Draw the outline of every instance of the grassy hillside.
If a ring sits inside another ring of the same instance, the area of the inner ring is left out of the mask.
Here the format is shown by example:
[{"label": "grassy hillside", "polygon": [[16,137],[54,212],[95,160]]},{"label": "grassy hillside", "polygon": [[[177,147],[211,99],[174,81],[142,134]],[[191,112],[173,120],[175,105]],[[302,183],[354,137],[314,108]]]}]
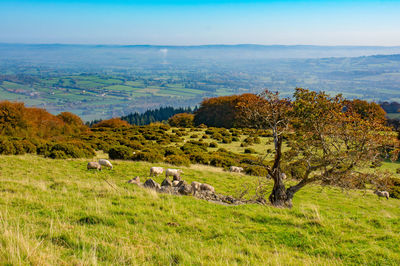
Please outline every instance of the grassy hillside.
[{"label": "grassy hillside", "polygon": [[[313,186],[296,194],[293,209],[279,209],[268,206],[254,205],[230,206],[218,205],[186,196],[161,195],[125,182],[136,175],[143,177],[148,176],[149,163],[122,161],[114,161],[115,169],[111,171],[91,172],[86,170],[86,160],[53,160],[31,155],[18,156],[0,156],[0,264],[69,265],[77,264],[156,265],[194,265],[277,264],[308,265],[312,264],[329,265],[347,264],[400,265],[400,200],[381,200],[370,192],[355,191],[343,192],[336,188]],[[196,180],[212,184],[218,193],[234,195],[245,184],[254,184],[255,177],[228,173],[216,168],[195,165],[184,169],[183,178],[188,181]],[[106,178],[117,190],[108,185],[102,178]]]}]

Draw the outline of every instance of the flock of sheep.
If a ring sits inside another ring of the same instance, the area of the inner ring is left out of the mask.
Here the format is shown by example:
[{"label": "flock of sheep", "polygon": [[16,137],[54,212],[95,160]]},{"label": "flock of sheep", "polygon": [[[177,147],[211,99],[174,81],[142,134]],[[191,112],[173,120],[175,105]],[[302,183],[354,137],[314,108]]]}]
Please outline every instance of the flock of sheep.
[{"label": "flock of sheep", "polygon": [[[172,187],[177,187],[180,183],[182,181],[180,176],[183,171],[179,169],[170,169],[165,169],[166,179],[167,180],[169,176],[173,176],[173,180],[171,184]],[[113,164],[108,160],[100,158],[98,162],[89,162],[87,165],[87,169],[95,169],[101,171],[103,166],[113,170]],[[199,183],[200,182],[193,181],[191,184],[192,191],[195,193],[203,190],[208,191],[215,192],[214,188],[211,185]],[[161,174],[164,172],[164,168],[160,167],[150,167],[150,178]],[[379,197],[383,197],[389,200],[389,192],[376,190],[373,192]],[[231,166],[229,169],[230,172],[239,173],[244,173],[244,168],[236,166]],[[282,178],[286,180],[286,175],[282,172]]]}]

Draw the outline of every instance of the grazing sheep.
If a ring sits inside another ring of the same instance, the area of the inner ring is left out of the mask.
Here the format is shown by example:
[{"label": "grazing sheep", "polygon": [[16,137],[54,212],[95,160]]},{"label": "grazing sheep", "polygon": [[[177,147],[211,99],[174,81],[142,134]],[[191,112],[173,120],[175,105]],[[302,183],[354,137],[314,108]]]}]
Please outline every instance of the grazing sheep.
[{"label": "grazing sheep", "polygon": [[241,167],[233,166],[230,166],[229,171],[232,172],[239,173],[241,173],[245,170]]},{"label": "grazing sheep", "polygon": [[191,184],[193,194],[195,194],[199,191],[201,190],[201,185],[203,185],[199,182],[195,181],[194,180]]},{"label": "grazing sheep", "polygon": [[90,162],[87,164],[87,168],[88,170],[91,169],[96,169],[100,171],[101,171],[101,165],[97,162]]},{"label": "grazing sheep", "polygon": [[208,184],[203,183],[203,184],[200,185],[200,189],[204,191],[209,191],[213,193],[215,193],[215,191],[214,187]]},{"label": "grazing sheep", "polygon": [[164,169],[165,168],[159,167],[151,167],[150,170],[150,177],[156,176],[163,173]]},{"label": "grazing sheep", "polygon": [[184,172],[183,171],[179,169],[167,169],[166,172],[166,177],[170,176],[174,176],[173,177],[174,182],[176,180],[181,180],[180,174]]},{"label": "grazing sheep", "polygon": [[103,159],[99,159],[99,164],[106,167],[110,168],[112,171],[113,167],[113,166],[109,160]]},{"label": "grazing sheep", "polygon": [[379,197],[386,197],[388,201],[389,197],[389,192],[385,191],[383,191],[375,190],[374,193],[375,194]]}]

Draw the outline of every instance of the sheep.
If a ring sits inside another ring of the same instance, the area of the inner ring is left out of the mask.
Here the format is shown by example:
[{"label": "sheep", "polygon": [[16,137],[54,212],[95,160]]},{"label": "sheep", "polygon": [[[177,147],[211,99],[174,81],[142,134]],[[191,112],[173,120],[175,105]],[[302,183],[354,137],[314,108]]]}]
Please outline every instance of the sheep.
[{"label": "sheep", "polygon": [[201,190],[201,185],[203,185],[199,182],[195,181],[194,180],[191,184],[193,194],[195,194],[199,191]]},{"label": "sheep", "polygon": [[281,176],[283,180],[287,179],[287,177],[285,173],[281,173]]},{"label": "sheep", "polygon": [[171,176],[173,176],[173,181],[178,180],[178,181],[181,180],[180,174],[184,172],[183,171],[179,169],[167,169],[166,172],[166,177]]},{"label": "sheep", "polygon": [[230,166],[229,171],[232,172],[239,173],[241,173],[245,170],[241,167],[235,166]]},{"label": "sheep", "polygon": [[99,164],[103,166],[108,167],[112,170],[113,168],[113,166],[109,160],[103,159],[99,159]]},{"label": "sheep", "polygon": [[101,165],[97,162],[90,162],[87,164],[87,168],[88,170],[91,169],[96,169],[100,171],[101,171]]},{"label": "sheep", "polygon": [[203,184],[200,185],[200,189],[204,191],[209,191],[213,193],[215,193],[215,191],[214,187],[208,184],[203,183]]},{"label": "sheep", "polygon": [[389,192],[385,191],[383,191],[375,190],[374,193],[375,194],[379,197],[386,197],[387,201],[389,198]]},{"label": "sheep", "polygon": [[165,168],[159,167],[151,167],[150,170],[150,177],[156,176],[163,173],[164,169]]}]

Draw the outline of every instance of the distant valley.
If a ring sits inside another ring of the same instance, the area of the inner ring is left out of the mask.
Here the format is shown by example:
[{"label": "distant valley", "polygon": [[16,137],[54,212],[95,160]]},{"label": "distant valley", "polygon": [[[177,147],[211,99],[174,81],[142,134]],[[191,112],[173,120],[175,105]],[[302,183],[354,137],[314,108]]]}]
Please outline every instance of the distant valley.
[{"label": "distant valley", "polygon": [[140,112],[161,106],[195,106],[205,97],[209,97],[259,91],[263,88],[279,91],[288,97],[295,87],[301,87],[317,90],[324,90],[332,94],[341,93],[350,98],[358,98],[377,101],[400,101],[400,47],[302,46],[219,45],[199,46],[121,46],[0,44],[0,99],[23,101],[29,106],[43,107],[54,113],[69,111],[76,113],[86,120],[90,120],[124,115],[136,111]]}]

